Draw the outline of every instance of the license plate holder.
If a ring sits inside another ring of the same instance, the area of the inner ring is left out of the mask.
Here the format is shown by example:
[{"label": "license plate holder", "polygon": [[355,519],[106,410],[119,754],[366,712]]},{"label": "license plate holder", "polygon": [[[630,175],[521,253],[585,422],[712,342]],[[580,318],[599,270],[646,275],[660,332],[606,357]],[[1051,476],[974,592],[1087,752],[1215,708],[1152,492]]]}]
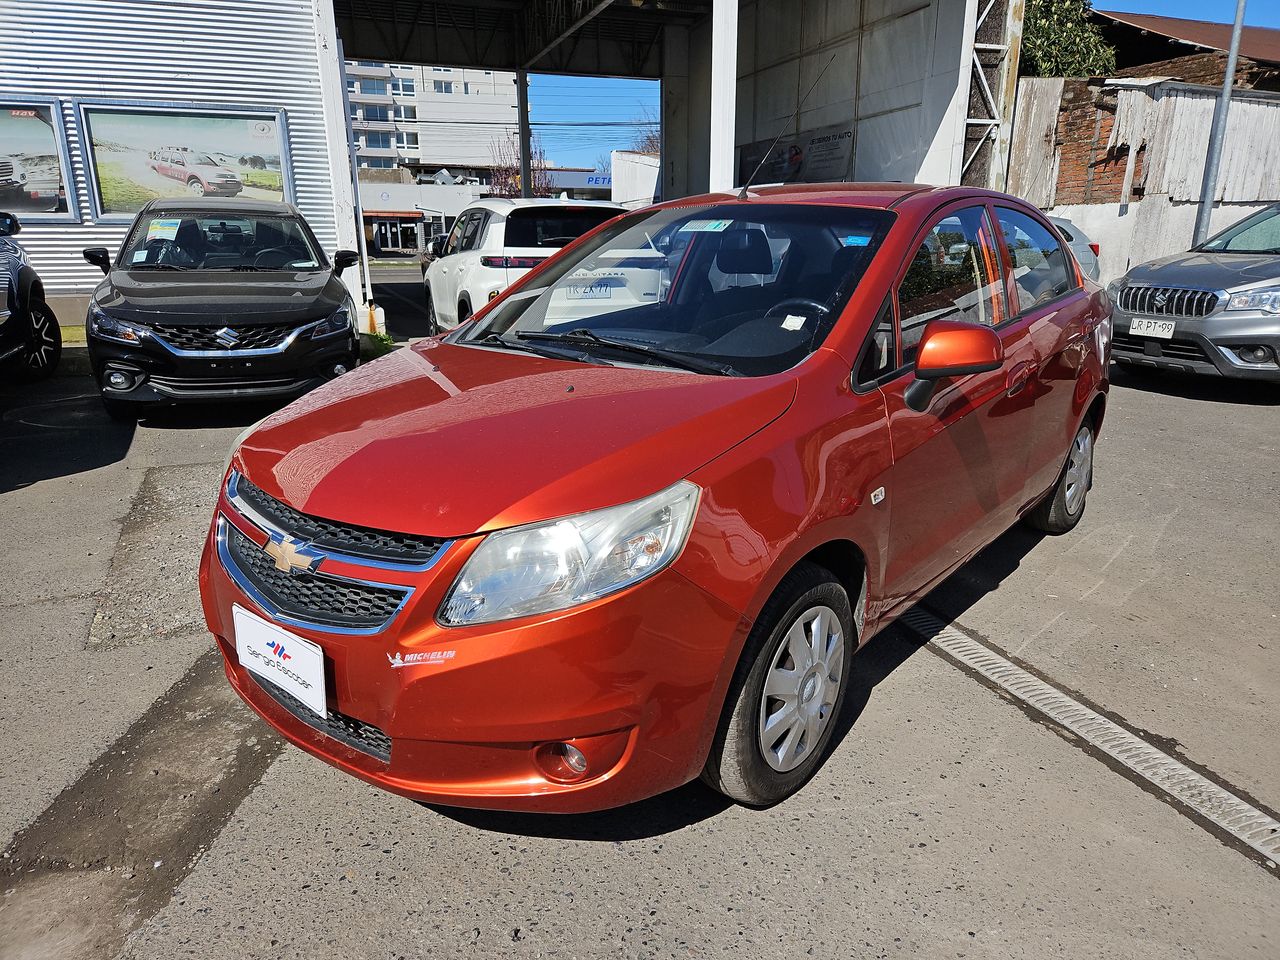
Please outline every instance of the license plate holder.
[{"label": "license plate holder", "polygon": [[290,694],[323,719],[328,716],[323,650],[319,645],[290,632],[238,605],[233,605],[233,624],[237,654],[240,664],[257,676]]},{"label": "license plate holder", "polygon": [[1176,329],[1176,322],[1172,320],[1167,320],[1144,317],[1133,317],[1130,322],[1129,335],[1147,337],[1166,340],[1172,339]]}]

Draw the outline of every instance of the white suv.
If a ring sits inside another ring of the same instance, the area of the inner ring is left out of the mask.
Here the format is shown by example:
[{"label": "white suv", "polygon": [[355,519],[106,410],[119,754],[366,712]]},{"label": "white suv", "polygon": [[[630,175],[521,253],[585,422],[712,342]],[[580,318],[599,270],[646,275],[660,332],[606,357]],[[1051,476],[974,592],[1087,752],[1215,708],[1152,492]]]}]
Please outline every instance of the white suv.
[{"label": "white suv", "polygon": [[488,198],[477,202],[460,213],[449,234],[432,240],[431,252],[434,258],[422,269],[429,324],[432,329],[452,329],[551,254],[598,225],[626,211],[620,206],[599,201]]}]

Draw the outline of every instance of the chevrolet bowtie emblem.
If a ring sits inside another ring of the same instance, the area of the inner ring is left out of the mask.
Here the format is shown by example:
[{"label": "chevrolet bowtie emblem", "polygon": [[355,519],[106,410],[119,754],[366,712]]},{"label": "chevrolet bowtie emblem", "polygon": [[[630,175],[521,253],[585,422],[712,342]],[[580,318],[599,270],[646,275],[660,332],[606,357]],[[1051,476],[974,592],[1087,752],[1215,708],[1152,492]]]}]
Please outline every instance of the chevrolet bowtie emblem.
[{"label": "chevrolet bowtie emblem", "polygon": [[274,560],[274,565],[278,570],[292,574],[298,574],[314,570],[322,560],[322,556],[309,548],[306,544],[295,540],[291,537],[271,534],[269,540],[263,547],[264,551]]}]

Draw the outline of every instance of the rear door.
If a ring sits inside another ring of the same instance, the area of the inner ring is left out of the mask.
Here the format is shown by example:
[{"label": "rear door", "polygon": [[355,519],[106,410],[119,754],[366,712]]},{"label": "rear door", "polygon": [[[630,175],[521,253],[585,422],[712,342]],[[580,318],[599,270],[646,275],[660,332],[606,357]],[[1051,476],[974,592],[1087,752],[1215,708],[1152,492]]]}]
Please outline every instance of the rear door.
[{"label": "rear door", "polygon": [[[886,599],[891,608],[913,599],[994,537],[1012,519],[1023,487],[1030,416],[1025,397],[1025,375],[1034,356],[1030,336],[1022,325],[1010,322],[1000,252],[989,213],[983,204],[961,204],[944,209],[917,238],[915,254],[900,274],[897,292],[899,371],[880,386],[885,398],[894,458],[891,483],[887,492],[891,517],[885,576]],[[906,404],[904,393],[914,380],[914,359],[926,324],[937,318],[995,326],[1005,346],[1005,365],[989,373],[939,380],[928,408],[918,413]]]},{"label": "rear door", "polygon": [[1024,503],[1039,496],[1056,482],[1075,430],[1074,392],[1085,350],[1084,336],[1091,307],[1073,258],[1046,224],[1027,211],[1001,206],[992,208],[999,227],[1010,281],[1009,297],[1016,324],[1025,327],[1034,345],[1034,364],[1025,391],[1034,408],[1030,429]]},{"label": "rear door", "polygon": [[480,211],[468,210],[460,214],[448,236],[441,256],[432,262],[428,268],[428,280],[434,307],[439,320],[447,326],[457,324],[457,294],[460,263],[459,254],[462,235],[474,216]]}]

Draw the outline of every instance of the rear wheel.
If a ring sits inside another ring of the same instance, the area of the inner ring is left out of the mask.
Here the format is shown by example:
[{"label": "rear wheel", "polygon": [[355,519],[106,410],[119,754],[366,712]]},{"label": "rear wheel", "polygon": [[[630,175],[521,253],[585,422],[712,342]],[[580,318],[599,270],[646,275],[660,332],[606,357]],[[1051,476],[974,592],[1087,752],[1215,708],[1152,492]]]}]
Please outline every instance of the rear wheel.
[{"label": "rear wheel", "polygon": [[798,791],[822,763],[845,698],[856,636],[848,593],[829,570],[804,562],[789,572],[763,609],[745,645],[703,775],[705,781],[724,795],[749,806],[769,806]]},{"label": "rear wheel", "polygon": [[1028,524],[1035,528],[1051,534],[1066,533],[1076,526],[1084,513],[1088,491],[1092,486],[1093,470],[1094,432],[1092,423],[1086,420],[1076,434],[1063,471],[1054,490],[1026,516]]},{"label": "rear wheel", "polygon": [[59,325],[51,309],[42,301],[31,302],[27,312],[28,326],[27,337],[21,356],[21,376],[28,381],[42,380],[52,375],[59,361],[62,350],[62,339]]},{"label": "rear wheel", "polygon": [[187,184],[189,190],[194,196],[201,197],[205,197],[206,191],[203,182],[196,178],[191,178]]},{"label": "rear wheel", "polygon": [[440,327],[434,306],[433,298],[430,287],[424,284],[424,290],[426,317],[427,335],[431,336],[440,333]]},{"label": "rear wheel", "polygon": [[466,322],[470,317],[472,312],[469,302],[465,300],[460,300],[458,304],[457,315],[459,324]]}]

